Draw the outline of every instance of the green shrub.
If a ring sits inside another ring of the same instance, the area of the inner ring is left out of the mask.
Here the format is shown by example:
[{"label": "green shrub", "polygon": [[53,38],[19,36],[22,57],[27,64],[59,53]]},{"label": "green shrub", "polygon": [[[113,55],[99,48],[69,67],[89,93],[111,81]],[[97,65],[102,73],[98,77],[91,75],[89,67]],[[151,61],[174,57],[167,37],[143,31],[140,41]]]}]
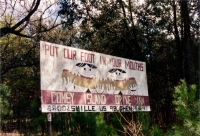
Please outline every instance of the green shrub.
[{"label": "green shrub", "polygon": [[179,84],[176,88],[175,86],[174,100],[173,102],[176,107],[175,109],[176,111],[177,119],[176,123],[177,122],[168,133],[168,135],[179,136],[199,136],[200,134],[200,125],[199,121],[200,111],[200,102],[198,98],[197,100],[197,89],[196,85],[192,85],[188,87],[185,81],[182,80],[180,86]]},{"label": "green shrub", "polygon": [[6,85],[0,84],[0,122],[1,120],[0,124],[8,122],[7,121],[6,116],[9,115],[13,114],[12,113],[12,110],[9,109],[9,99],[8,99],[10,95],[11,89]]}]

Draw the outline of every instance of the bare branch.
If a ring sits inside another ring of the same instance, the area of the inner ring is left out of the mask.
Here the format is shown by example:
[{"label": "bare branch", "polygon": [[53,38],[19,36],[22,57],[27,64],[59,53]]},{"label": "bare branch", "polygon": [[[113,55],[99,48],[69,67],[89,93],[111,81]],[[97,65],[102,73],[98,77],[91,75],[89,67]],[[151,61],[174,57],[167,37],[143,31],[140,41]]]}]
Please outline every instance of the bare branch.
[{"label": "bare branch", "polygon": [[9,62],[2,65],[3,66],[1,70],[1,75],[3,75],[10,71],[12,69],[20,67],[29,67],[33,66],[37,64],[39,64],[39,60],[35,60],[26,62],[23,60],[24,63],[19,63],[23,61],[20,59],[25,58],[27,58],[27,55],[30,54],[31,51],[37,47],[37,45],[35,45],[32,47],[23,54],[20,56],[16,56],[9,61]]},{"label": "bare branch", "polygon": [[[5,14],[7,7],[7,1],[5,0],[3,1],[5,2],[1,1],[0,2],[0,10],[1,8],[0,13],[0,17],[1,17]],[[4,6],[4,7],[3,8],[3,6]]]},{"label": "bare branch", "polygon": [[[31,38],[37,35],[38,34],[49,31],[64,23],[58,23],[58,14],[52,19],[52,17],[58,12],[56,11],[49,13],[48,13],[55,4],[56,6],[56,1],[52,2],[53,1],[49,1],[33,0],[32,3],[26,3],[25,1],[11,0],[8,2],[9,6],[4,10],[8,10],[5,12],[4,11],[4,16],[6,16],[6,13],[12,13],[12,16],[3,20],[3,21],[7,23],[3,26],[5,27],[0,28],[0,38],[7,34],[13,34],[24,37],[29,38]],[[19,20],[16,24],[12,25],[11,23],[13,23],[13,19],[15,21]],[[35,30],[30,27],[35,27],[39,28]],[[23,30],[29,31],[28,32],[26,35]],[[38,18],[35,20],[31,18],[33,18]],[[22,8],[22,10],[20,10],[18,9]],[[10,10],[11,10],[11,12],[7,12]],[[39,14],[39,18],[37,17]],[[24,14],[27,13],[28,11],[28,14]],[[51,19],[51,21],[48,19]],[[17,4],[15,3],[18,2]],[[18,7],[19,7],[21,8],[17,8]]]}]

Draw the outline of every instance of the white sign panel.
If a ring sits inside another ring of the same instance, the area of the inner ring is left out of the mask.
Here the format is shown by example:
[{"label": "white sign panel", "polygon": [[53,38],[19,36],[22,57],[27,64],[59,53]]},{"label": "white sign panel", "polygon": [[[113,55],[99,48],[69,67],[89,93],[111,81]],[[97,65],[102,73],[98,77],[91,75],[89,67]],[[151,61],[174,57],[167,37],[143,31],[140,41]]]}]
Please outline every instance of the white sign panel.
[{"label": "white sign panel", "polygon": [[98,53],[56,44],[40,41],[40,58],[41,80],[41,92],[42,112],[110,112],[114,111],[115,112],[120,111],[124,112],[137,111],[150,111],[146,73],[146,63],[138,61]]}]

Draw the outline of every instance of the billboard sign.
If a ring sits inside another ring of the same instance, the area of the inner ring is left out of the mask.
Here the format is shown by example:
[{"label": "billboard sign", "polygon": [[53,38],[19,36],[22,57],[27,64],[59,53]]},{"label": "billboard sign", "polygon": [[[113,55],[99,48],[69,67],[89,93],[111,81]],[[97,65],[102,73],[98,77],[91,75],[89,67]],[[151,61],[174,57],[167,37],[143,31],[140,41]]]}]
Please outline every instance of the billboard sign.
[{"label": "billboard sign", "polygon": [[142,111],[150,111],[146,72],[146,63],[144,62],[127,59],[109,55],[98,53],[71,47],[40,41],[40,54],[41,88],[41,102],[42,112],[115,112],[119,111],[123,112]]}]

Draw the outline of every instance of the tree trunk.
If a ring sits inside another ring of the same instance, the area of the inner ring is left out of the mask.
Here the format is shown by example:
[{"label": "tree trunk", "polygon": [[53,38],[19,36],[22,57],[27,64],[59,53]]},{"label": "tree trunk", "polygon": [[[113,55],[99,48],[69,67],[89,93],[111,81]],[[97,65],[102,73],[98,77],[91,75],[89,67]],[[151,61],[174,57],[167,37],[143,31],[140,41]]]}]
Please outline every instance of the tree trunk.
[{"label": "tree trunk", "polygon": [[175,41],[177,46],[178,60],[179,71],[180,71],[178,79],[183,79],[184,77],[184,69],[183,65],[184,67],[183,56],[183,46],[182,46],[179,34],[177,23],[177,10],[175,0],[173,2],[172,8],[173,6],[173,20],[174,18],[173,22],[174,30]]},{"label": "tree trunk", "polygon": [[184,68],[185,74],[185,78],[187,82],[187,84],[194,84],[195,79],[194,72],[194,64],[192,55],[193,53],[193,44],[192,46],[191,41],[190,36],[191,38],[190,29],[190,25],[189,14],[187,2],[186,0],[182,0],[180,3],[181,9],[181,17],[183,22],[184,28],[183,26],[184,30],[183,39],[184,53],[185,57],[183,58],[185,59],[184,62],[185,66]]}]

